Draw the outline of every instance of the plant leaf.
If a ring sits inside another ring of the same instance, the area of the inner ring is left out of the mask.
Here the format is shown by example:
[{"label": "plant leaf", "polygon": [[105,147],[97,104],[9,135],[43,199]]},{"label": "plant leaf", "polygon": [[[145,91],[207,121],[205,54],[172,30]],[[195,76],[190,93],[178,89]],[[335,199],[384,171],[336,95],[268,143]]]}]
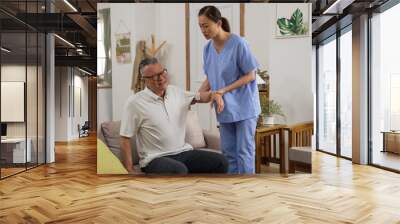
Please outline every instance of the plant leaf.
[{"label": "plant leaf", "polygon": [[280,29],[280,33],[283,35],[302,35],[307,33],[308,29],[307,25],[303,23],[303,14],[299,8],[297,8],[293,13],[290,18],[291,19],[281,18],[277,19],[277,23]]},{"label": "plant leaf", "polygon": [[285,18],[280,18],[277,20],[277,24],[280,30],[280,33],[283,35],[287,35],[291,33],[291,31],[289,27],[289,21]]}]

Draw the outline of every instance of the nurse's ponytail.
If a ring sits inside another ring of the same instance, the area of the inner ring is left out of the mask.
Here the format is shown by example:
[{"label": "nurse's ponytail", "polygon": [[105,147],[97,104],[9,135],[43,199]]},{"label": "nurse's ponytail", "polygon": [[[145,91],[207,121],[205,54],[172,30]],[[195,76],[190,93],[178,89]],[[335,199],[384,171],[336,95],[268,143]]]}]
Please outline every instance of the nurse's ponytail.
[{"label": "nurse's ponytail", "polygon": [[226,32],[230,32],[230,26],[228,20],[224,17],[221,16],[221,13],[217,7],[213,6],[206,6],[202,8],[201,8],[198,14],[198,16],[205,16],[209,19],[216,23],[219,21],[223,22],[222,23],[221,28]]},{"label": "nurse's ponytail", "polygon": [[222,29],[226,32],[230,32],[230,26],[228,21],[225,17],[221,17],[222,25],[221,24]]}]

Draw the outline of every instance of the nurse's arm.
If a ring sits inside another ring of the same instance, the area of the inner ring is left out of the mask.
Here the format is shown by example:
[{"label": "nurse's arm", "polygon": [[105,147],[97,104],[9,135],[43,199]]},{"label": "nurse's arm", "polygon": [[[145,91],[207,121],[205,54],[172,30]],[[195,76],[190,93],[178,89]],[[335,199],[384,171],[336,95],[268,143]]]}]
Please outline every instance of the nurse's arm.
[{"label": "nurse's arm", "polygon": [[256,79],[256,77],[255,70],[254,70],[250,72],[241,77],[241,78],[234,82],[230,85],[220,89],[217,91],[216,92],[222,95],[233,90],[241,87]]},{"label": "nurse's arm", "polygon": [[192,104],[199,103],[206,103],[210,102],[212,94],[212,92],[210,91],[206,91],[202,92],[198,92],[197,91],[196,96],[192,102]]},{"label": "nurse's arm", "polygon": [[206,92],[210,91],[211,87],[210,89],[210,85],[207,78],[206,78],[201,85],[198,91],[199,92]]}]

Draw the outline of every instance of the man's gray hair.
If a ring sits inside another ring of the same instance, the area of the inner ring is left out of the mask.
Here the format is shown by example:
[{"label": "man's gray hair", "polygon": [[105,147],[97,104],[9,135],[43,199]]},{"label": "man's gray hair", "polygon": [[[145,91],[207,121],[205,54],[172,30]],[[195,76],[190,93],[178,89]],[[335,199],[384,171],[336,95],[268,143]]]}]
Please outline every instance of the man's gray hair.
[{"label": "man's gray hair", "polygon": [[152,57],[150,58],[146,58],[141,61],[139,65],[139,71],[140,75],[143,75],[143,68],[148,65],[153,64],[157,64],[158,62],[158,60],[156,58]]}]

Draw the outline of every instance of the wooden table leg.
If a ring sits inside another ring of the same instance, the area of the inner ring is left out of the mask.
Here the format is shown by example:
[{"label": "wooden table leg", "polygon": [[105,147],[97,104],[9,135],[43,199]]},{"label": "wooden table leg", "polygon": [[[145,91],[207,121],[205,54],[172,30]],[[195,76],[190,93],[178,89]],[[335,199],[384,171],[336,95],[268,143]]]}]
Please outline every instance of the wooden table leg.
[{"label": "wooden table leg", "polygon": [[270,136],[266,136],[265,138],[264,136],[265,141],[266,161],[265,165],[269,166],[269,162],[271,159],[271,147]]},{"label": "wooden table leg", "polygon": [[284,130],[282,127],[279,132],[279,141],[280,159],[280,173],[282,173],[286,174],[286,156],[284,142]]},{"label": "wooden table leg", "polygon": [[260,135],[256,133],[256,141],[255,158],[255,171],[256,173],[260,173],[261,165],[261,139]]}]

